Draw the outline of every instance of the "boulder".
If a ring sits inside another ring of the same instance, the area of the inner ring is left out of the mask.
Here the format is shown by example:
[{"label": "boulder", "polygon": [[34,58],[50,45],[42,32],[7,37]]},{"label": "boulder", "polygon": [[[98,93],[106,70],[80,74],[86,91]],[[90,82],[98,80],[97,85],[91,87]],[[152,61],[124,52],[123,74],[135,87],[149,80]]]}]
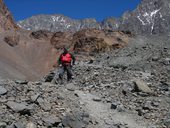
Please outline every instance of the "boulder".
[{"label": "boulder", "polygon": [[38,128],[36,126],[33,122],[29,122],[26,127],[27,128]]},{"label": "boulder", "polygon": [[53,126],[57,126],[61,123],[61,119],[59,117],[51,116],[49,117],[45,117],[42,119],[48,128],[49,127]]},{"label": "boulder", "polygon": [[7,93],[7,91],[4,87],[0,86],[0,95],[3,95]]},{"label": "boulder", "polygon": [[151,93],[152,93],[152,91],[144,81],[140,80],[136,80],[134,81],[135,87],[134,85],[134,90],[138,92]]},{"label": "boulder", "polygon": [[15,112],[16,112],[24,114],[25,112],[25,114],[28,113],[26,114],[30,113],[31,108],[30,108],[24,104],[22,103],[17,103],[12,101],[8,101],[6,105]]}]

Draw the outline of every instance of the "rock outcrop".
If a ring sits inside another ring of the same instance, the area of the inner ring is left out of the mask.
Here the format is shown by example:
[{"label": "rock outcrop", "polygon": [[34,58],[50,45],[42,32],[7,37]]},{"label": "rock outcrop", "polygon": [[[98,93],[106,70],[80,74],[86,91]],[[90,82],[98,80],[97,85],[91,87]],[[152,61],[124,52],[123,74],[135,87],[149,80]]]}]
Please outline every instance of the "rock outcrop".
[{"label": "rock outcrop", "polygon": [[15,30],[20,28],[15,24],[15,23],[13,18],[11,14],[4,3],[3,0],[0,0],[0,31],[7,30]]},{"label": "rock outcrop", "polygon": [[128,42],[130,37],[122,32],[110,31],[105,30],[105,31],[94,29],[86,29],[88,30],[83,30],[75,33],[73,36],[73,38],[74,48],[73,48],[76,53],[82,52],[92,54],[94,54],[102,52],[107,52],[112,50],[115,49],[124,47]]}]

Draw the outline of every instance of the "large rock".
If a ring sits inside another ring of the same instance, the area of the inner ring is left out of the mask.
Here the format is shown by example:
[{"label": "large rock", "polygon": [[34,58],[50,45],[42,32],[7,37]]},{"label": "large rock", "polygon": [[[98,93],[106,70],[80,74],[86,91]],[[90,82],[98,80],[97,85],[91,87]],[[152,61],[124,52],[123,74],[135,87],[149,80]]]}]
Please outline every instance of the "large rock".
[{"label": "large rock", "polygon": [[0,128],[6,128],[7,126],[8,125],[4,122],[0,122]]},{"label": "large rock", "polygon": [[3,95],[7,93],[7,91],[4,87],[0,86],[0,95]]},{"label": "large rock", "polygon": [[11,35],[9,35],[4,38],[4,40],[9,46],[14,47],[17,45],[18,45],[20,39],[19,35],[15,34]]},{"label": "large rock", "polygon": [[45,123],[47,127],[56,126],[60,125],[58,124],[61,123],[61,119],[59,117],[51,116],[49,117],[45,117],[42,119]]},{"label": "large rock", "polygon": [[8,101],[6,105],[10,108],[15,112],[23,113],[27,112],[25,113],[30,113],[28,112],[32,109],[31,108],[22,103],[17,103],[12,101]]},{"label": "large rock", "polygon": [[140,80],[135,80],[134,83],[135,84],[134,89],[135,90],[139,92],[142,91],[140,92],[148,93],[152,93],[152,91],[144,81]]},{"label": "large rock", "polygon": [[73,36],[73,40],[74,48],[73,48],[76,53],[81,53],[92,54],[102,52],[111,51],[111,50],[124,47],[129,41],[129,39],[130,39],[128,35],[121,32],[107,31],[108,30],[103,31],[95,29],[86,29],[88,30],[84,30],[76,32]]},{"label": "large rock", "polygon": [[26,127],[27,128],[37,128],[37,127],[33,122],[29,122]]}]

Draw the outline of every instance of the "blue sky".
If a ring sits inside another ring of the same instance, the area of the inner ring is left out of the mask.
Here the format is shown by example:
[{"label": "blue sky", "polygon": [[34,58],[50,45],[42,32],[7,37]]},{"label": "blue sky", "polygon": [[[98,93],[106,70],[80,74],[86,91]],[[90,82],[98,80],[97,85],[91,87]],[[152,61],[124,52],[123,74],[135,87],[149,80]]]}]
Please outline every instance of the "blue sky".
[{"label": "blue sky", "polygon": [[124,12],[128,10],[134,10],[141,0],[4,0],[5,3],[13,15],[16,21],[22,20],[31,16],[41,14],[62,14],[69,17],[76,19],[90,18],[94,18],[98,21],[102,21],[104,18],[113,16],[114,17],[120,17],[123,13]]}]

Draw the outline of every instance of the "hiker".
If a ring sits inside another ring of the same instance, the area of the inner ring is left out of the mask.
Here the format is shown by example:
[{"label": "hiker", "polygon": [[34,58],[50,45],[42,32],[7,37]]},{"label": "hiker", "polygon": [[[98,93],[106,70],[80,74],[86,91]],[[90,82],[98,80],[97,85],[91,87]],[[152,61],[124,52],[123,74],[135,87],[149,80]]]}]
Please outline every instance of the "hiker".
[{"label": "hiker", "polygon": [[58,60],[59,67],[60,67],[58,72],[59,78],[61,81],[61,85],[63,82],[63,76],[66,70],[67,74],[67,81],[70,81],[73,77],[72,70],[72,66],[75,65],[75,58],[72,54],[68,52],[68,51],[64,46],[63,51],[63,52],[60,56]]}]

